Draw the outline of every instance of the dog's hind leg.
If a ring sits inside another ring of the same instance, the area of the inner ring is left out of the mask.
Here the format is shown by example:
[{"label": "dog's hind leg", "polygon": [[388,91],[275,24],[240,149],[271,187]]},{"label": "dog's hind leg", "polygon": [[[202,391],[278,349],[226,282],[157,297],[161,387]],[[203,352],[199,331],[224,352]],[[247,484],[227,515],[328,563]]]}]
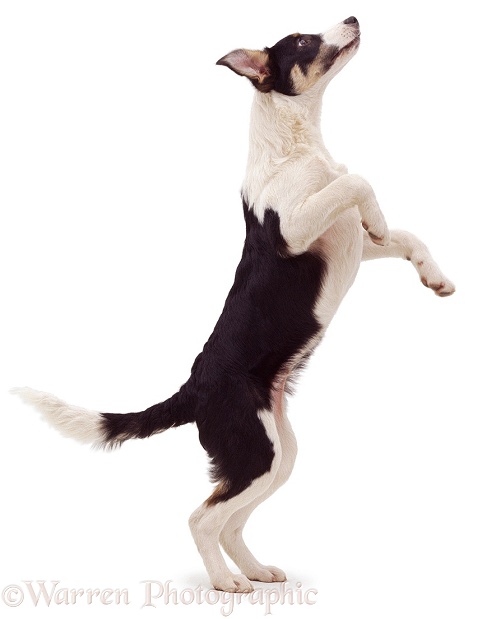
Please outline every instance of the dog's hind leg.
[{"label": "dog's hind leg", "polygon": [[263,502],[288,480],[293,468],[297,452],[296,440],[285,411],[276,417],[276,422],[281,448],[281,461],[276,474],[271,484],[264,493],[255,498],[252,502],[235,512],[226,523],[221,533],[220,540],[224,550],[250,580],[266,582],[279,582],[287,580],[284,572],[276,567],[261,564],[253,555],[245,544],[242,533],[247,520],[255,508]]},{"label": "dog's hind leg", "polygon": [[430,253],[426,245],[415,236],[408,232],[400,230],[391,230],[391,242],[386,246],[380,246],[372,242],[368,234],[364,233],[363,238],[363,248],[362,261],[372,260],[380,258],[393,257],[401,258],[410,261],[418,273],[422,283],[427,287],[433,290],[435,294],[442,297],[449,296],[455,292],[455,286],[442,272]]},{"label": "dog's hind leg", "polygon": [[[248,435],[239,428],[231,427],[229,437],[223,443],[223,452],[219,452],[213,457],[214,465],[221,463],[222,459],[229,463],[229,467],[224,467],[219,483],[210,497],[191,515],[189,522],[191,531],[214,588],[232,592],[247,592],[253,589],[248,577],[243,574],[234,574],[229,570],[220,550],[220,536],[223,529],[234,513],[249,505],[259,497],[264,495],[272,484],[280,467],[281,457],[281,445],[273,413],[269,411],[264,411],[258,414],[258,422],[254,418],[251,425],[253,436]],[[255,449],[261,438],[265,440],[270,451]],[[209,448],[200,428],[200,438],[210,453],[214,450]]]}]

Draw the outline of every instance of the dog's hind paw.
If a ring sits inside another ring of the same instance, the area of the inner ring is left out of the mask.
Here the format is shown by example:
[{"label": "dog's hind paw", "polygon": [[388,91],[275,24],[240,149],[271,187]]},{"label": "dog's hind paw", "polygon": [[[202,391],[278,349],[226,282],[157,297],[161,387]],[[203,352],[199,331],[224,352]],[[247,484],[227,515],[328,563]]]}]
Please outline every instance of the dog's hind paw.
[{"label": "dog's hind paw", "polygon": [[249,579],[242,574],[237,574],[229,573],[229,574],[211,581],[215,589],[222,591],[237,593],[248,593],[253,591],[253,587]]}]

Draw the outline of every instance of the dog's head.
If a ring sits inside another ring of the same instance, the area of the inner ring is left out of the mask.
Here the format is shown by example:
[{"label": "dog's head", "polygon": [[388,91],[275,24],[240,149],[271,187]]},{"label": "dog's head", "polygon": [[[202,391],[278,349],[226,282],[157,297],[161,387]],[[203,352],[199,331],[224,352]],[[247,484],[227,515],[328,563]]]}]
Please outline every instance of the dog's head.
[{"label": "dog's head", "polygon": [[355,17],[350,17],[324,33],[315,35],[292,34],[282,39],[272,47],[259,50],[238,49],[231,52],[219,60],[217,64],[227,66],[237,74],[247,77],[260,92],[276,91],[285,95],[294,96],[302,94],[317,83],[327,84],[347,63],[357,51],[360,40],[359,24]]}]

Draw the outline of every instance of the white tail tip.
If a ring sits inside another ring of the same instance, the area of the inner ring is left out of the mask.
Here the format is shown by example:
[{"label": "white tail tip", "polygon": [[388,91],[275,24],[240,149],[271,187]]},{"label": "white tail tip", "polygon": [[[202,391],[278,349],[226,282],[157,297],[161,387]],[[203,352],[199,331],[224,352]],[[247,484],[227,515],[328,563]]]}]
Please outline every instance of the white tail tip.
[{"label": "white tail tip", "polygon": [[102,429],[102,419],[100,413],[72,406],[51,394],[35,390],[28,387],[10,389],[10,393],[17,395],[26,403],[35,407],[42,415],[45,421],[55,428],[64,436],[69,437],[84,443],[93,443],[98,446],[104,439]]}]

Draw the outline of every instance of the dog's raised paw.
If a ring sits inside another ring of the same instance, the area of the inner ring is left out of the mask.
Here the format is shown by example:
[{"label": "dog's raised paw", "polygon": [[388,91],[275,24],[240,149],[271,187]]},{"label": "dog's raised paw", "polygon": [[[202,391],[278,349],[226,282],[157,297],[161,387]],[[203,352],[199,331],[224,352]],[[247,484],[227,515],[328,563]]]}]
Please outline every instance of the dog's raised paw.
[{"label": "dog's raised paw", "polygon": [[450,296],[456,291],[454,284],[446,278],[440,280],[434,281],[429,281],[426,277],[422,277],[421,280],[422,284],[427,287],[434,291],[437,296],[444,297]]},{"label": "dog's raised paw", "polygon": [[249,579],[244,574],[231,574],[221,578],[217,579],[211,583],[215,589],[228,592],[239,593],[248,593],[253,591],[253,587]]},{"label": "dog's raised paw", "polygon": [[440,270],[438,266],[433,260],[428,257],[423,256],[422,258],[413,257],[412,262],[419,274],[422,284],[434,291],[436,295],[442,297],[451,296],[455,291],[455,286]]},{"label": "dog's raised paw", "polygon": [[250,580],[261,582],[283,582],[287,580],[286,574],[280,569],[274,566],[261,566],[247,573],[247,575]]}]

